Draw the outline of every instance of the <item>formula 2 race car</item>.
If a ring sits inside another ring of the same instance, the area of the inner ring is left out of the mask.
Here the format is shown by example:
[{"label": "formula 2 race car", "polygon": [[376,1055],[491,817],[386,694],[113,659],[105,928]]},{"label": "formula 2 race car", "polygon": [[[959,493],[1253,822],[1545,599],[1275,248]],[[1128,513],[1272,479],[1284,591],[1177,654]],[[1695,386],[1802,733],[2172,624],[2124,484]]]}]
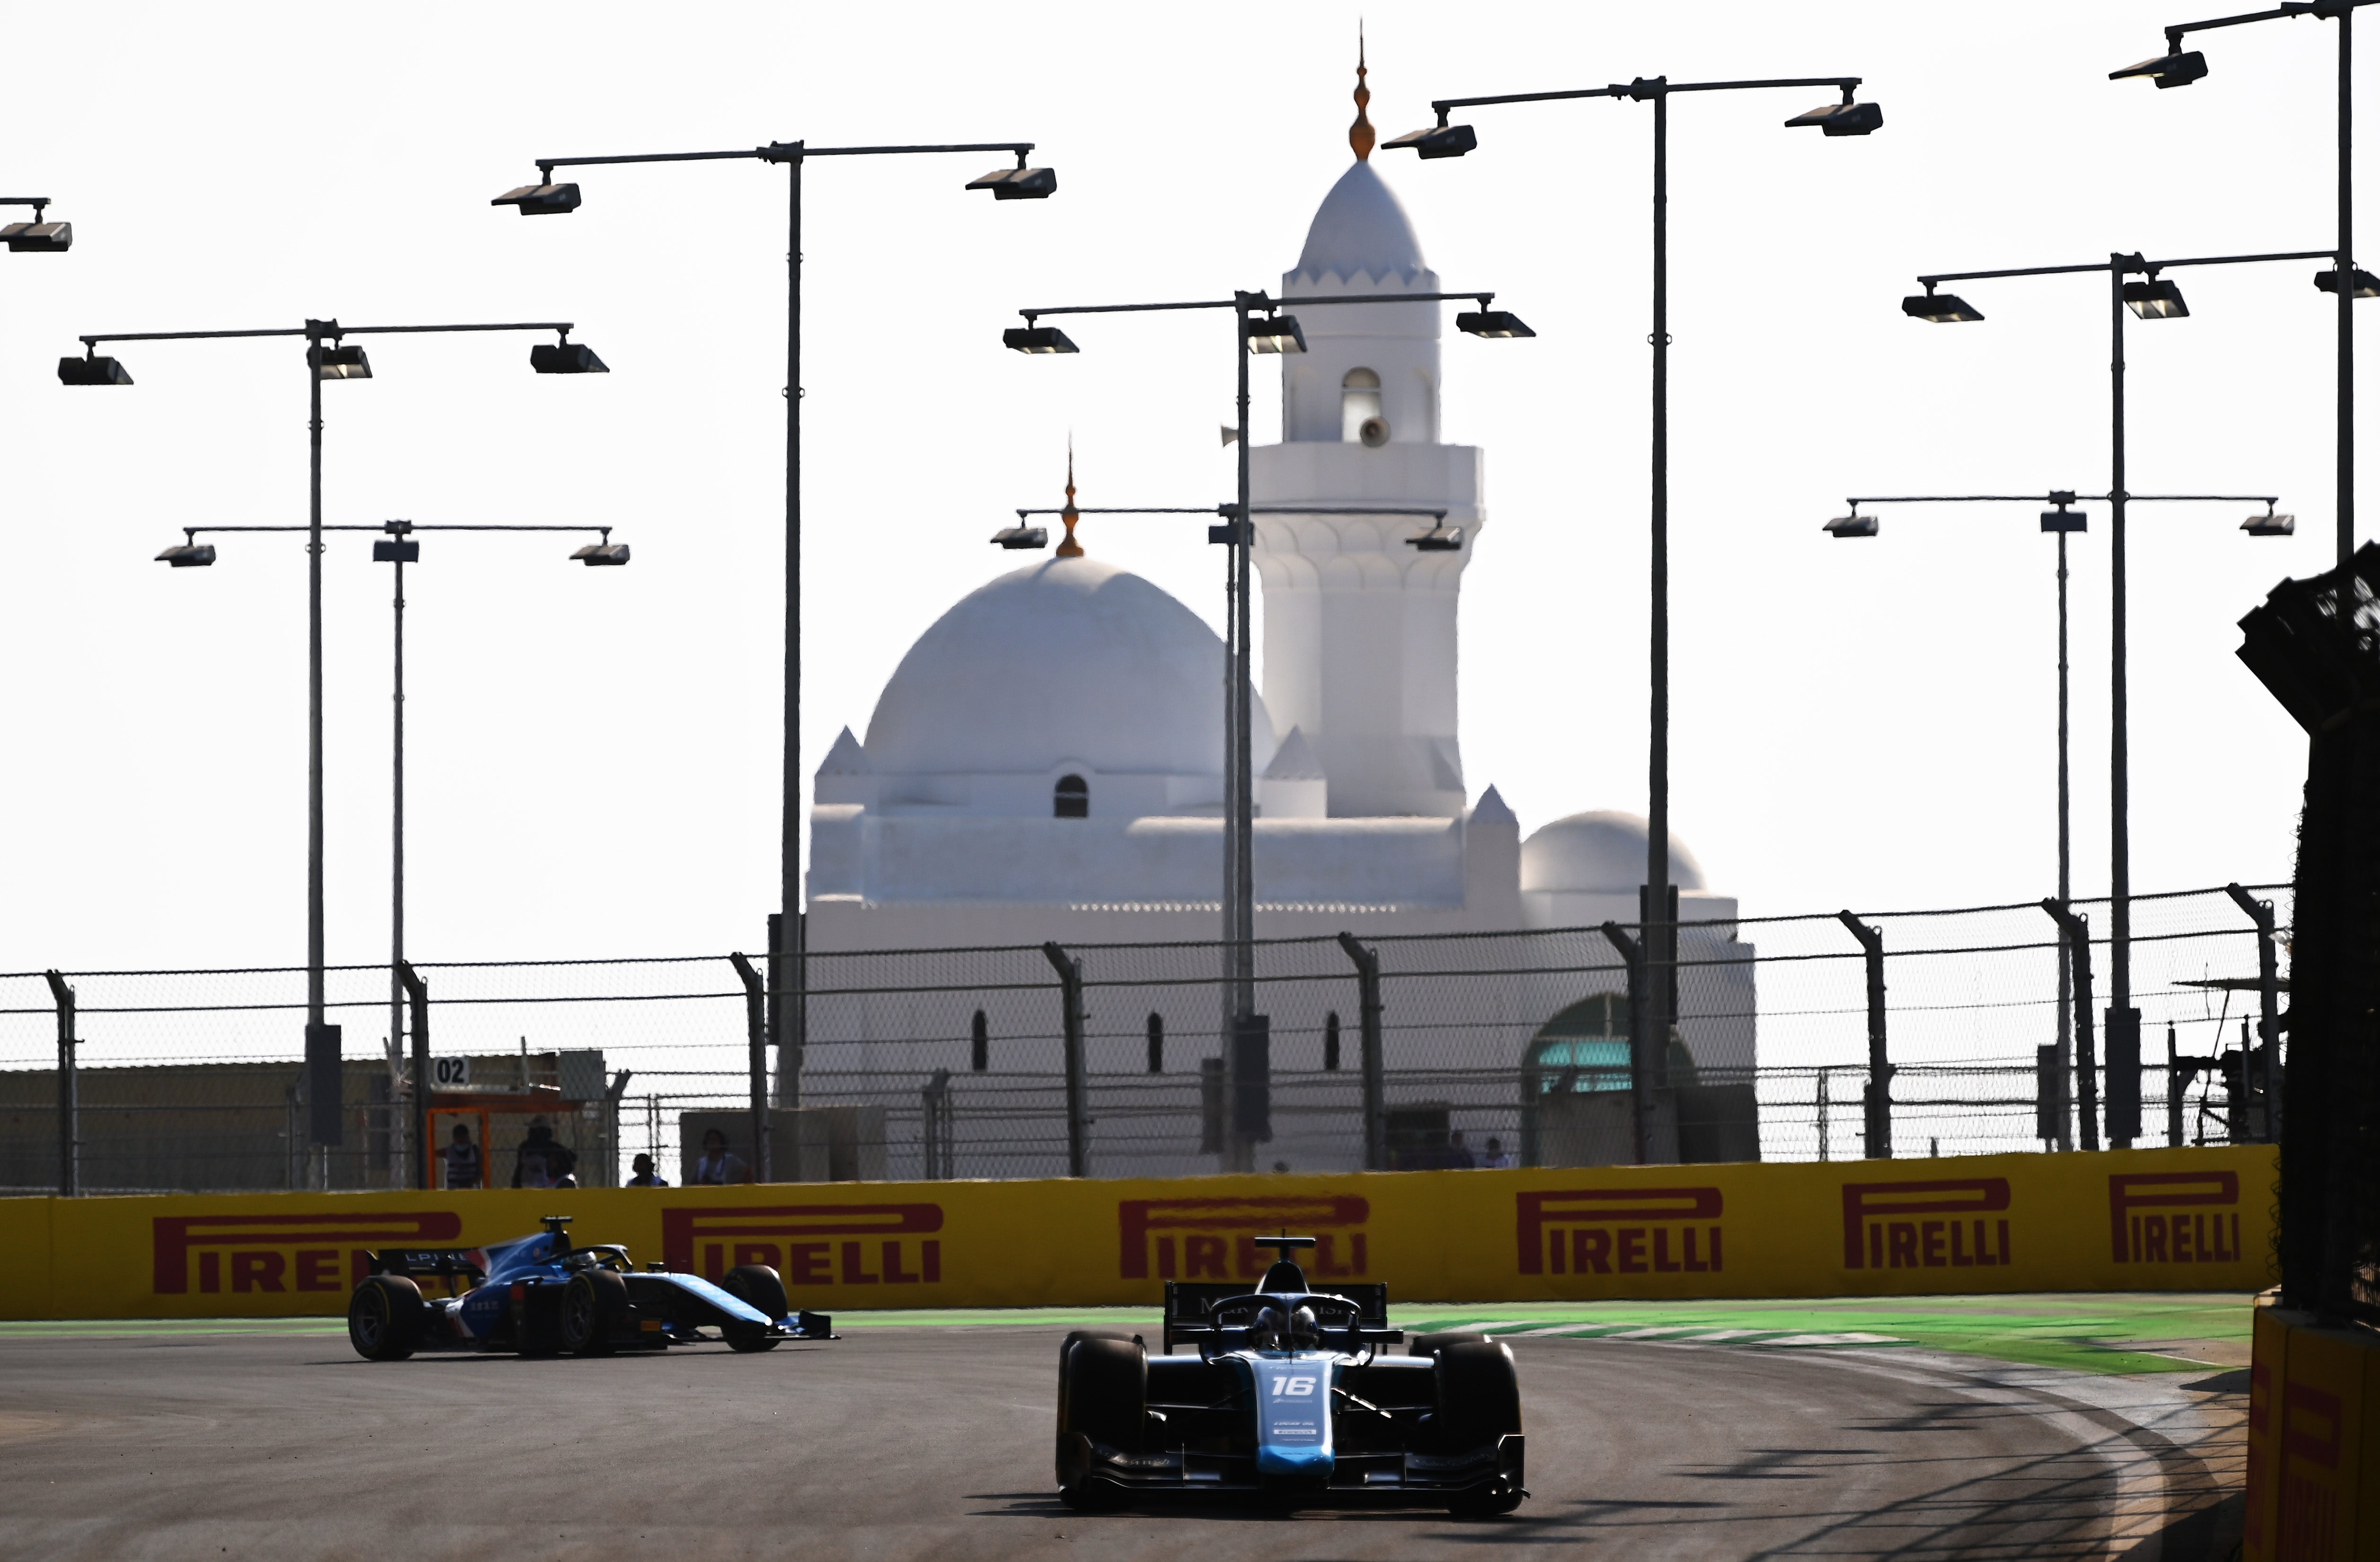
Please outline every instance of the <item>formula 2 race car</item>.
[{"label": "formula 2 race car", "polygon": [[[693,1275],[665,1271],[656,1263],[638,1272],[620,1245],[572,1247],[566,1233],[569,1217],[544,1217],[541,1233],[480,1249],[385,1250],[373,1253],[370,1274],[355,1288],[347,1315],[350,1341],[360,1355],[374,1361],[404,1360],[420,1350],[513,1350],[524,1355],[592,1354],[702,1342],[701,1327],[710,1326],[735,1351],[767,1351],[784,1339],[835,1338],[829,1314],[791,1312],[778,1272],[766,1265],[742,1265],[729,1271],[717,1285]],[[424,1296],[424,1281],[440,1284],[446,1297]]]},{"label": "formula 2 race car", "polygon": [[[1289,1505],[1376,1495],[1466,1515],[1509,1513],[1526,1496],[1520,1398],[1511,1350],[1476,1333],[1417,1334],[1403,1355],[1380,1352],[1404,1337],[1387,1326],[1385,1285],[1357,1285],[1317,1292],[1289,1254],[1313,1238],[1257,1238],[1281,1254],[1252,1294],[1231,1285],[1168,1282],[1162,1353],[1151,1356],[1138,1336],[1076,1330],[1062,1344],[1056,1460],[1061,1498],[1076,1508],[1115,1506],[1154,1493],[1231,1492]],[[1196,1344],[1196,1355],[1173,1353],[1177,1343]]]}]

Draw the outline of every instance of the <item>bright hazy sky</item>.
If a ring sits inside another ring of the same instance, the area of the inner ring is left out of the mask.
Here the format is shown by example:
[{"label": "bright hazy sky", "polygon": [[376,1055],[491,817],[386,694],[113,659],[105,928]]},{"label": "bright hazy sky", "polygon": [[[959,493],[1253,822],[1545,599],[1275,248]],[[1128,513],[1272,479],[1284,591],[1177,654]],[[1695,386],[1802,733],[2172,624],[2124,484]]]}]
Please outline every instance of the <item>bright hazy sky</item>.
[{"label": "bright hazy sky", "polygon": [[[752,163],[586,171],[577,215],[527,222],[487,202],[549,154],[1029,138],[1062,179],[1054,200],[1000,204],[959,188],[998,157],[814,162],[807,177],[807,771],[948,603],[1016,560],[984,544],[1010,506],[1055,502],[1071,430],[1085,503],[1207,503],[1228,495],[1231,364],[1211,316],[1079,324],[1080,357],[1027,360],[998,345],[1022,305],[1194,297],[1278,285],[1347,153],[1357,6],[1331,3],[1103,6],[45,6],[18,15],[0,126],[0,187],[51,196],[78,236],[69,256],[0,255],[0,427],[7,431],[0,656],[6,676],[0,969],[295,963],[304,958],[304,558],[298,539],[225,537],[209,572],[150,563],[185,525],[303,522],[305,380],[291,342],[128,345],[132,390],[63,390],[52,368],[82,332],[567,318],[613,367],[608,378],[534,378],[518,336],[373,340],[374,381],[326,385],[328,519],[611,524],[636,552],[628,570],[582,571],[556,538],[431,537],[410,583],[411,947],[424,960],[756,948],[776,890],[784,173]],[[1914,272],[2329,245],[2334,30],[2313,20],[2208,35],[2212,77],[2182,92],[2104,79],[2204,7],[2176,0],[1945,8],[1894,4],[1437,6],[1370,0],[1371,115],[1385,137],[1426,122],[1430,96],[1767,75],[1864,74],[1887,127],[1864,141],[1779,127],[1823,90],[1682,98],[1672,106],[1674,821],[1714,880],[1753,914],[2025,900],[2053,889],[2053,555],[2031,508],[1888,511],[1880,540],[1836,543],[1817,529],[1849,494],[2107,487],[2106,293],[2096,277],[1961,286],[1989,321],[1932,328],[1899,313]],[[1487,448],[1489,524],[1463,587],[1463,745],[1472,791],[1497,784],[1528,829],[1576,809],[1644,807],[1649,107],[1593,102],[1478,112],[1481,150],[1461,162],[1378,153],[1446,286],[1493,287],[1538,338],[1446,345],[1445,436]],[[2134,491],[2277,491],[2304,526],[2294,541],[2244,539],[2240,504],[2138,512],[2132,559],[2136,888],[2287,878],[2303,743],[2233,656],[2236,620],[2277,579],[2330,563],[2332,315],[2299,263],[2179,273],[2195,315],[2131,330]],[[388,871],[388,571],[344,534],[327,551],[331,958],[384,959]],[[2077,893],[2106,887],[2107,543],[2102,510],[2074,551]],[[1087,542],[1219,621],[1220,564],[1190,530],[1123,521],[1086,528]],[[1269,360],[1256,427],[1278,428]]]}]

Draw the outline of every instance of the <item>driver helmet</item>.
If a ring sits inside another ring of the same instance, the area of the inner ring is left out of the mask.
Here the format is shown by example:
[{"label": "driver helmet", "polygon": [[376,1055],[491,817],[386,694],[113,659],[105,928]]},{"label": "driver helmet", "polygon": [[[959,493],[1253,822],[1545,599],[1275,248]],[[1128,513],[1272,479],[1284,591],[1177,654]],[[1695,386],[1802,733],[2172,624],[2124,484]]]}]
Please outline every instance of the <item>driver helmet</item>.
[{"label": "driver helmet", "polygon": [[1281,1334],[1287,1322],[1281,1309],[1275,1306],[1268,1305],[1259,1309],[1250,1327],[1249,1335],[1251,1342],[1257,1349],[1279,1349]]},{"label": "driver helmet", "polygon": [[1308,1346],[1319,1344],[1320,1331],[1317,1315],[1309,1306],[1300,1305],[1291,1314],[1288,1324],[1291,1341],[1296,1345]]}]

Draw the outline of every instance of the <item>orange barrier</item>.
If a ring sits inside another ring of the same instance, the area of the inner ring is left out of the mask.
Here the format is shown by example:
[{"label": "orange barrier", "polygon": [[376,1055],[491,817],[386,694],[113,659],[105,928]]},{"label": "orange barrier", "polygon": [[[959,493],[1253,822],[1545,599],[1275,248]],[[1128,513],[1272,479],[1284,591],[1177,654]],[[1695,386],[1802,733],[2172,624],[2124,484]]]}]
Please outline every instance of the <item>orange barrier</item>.
[{"label": "orange barrier", "polygon": [[635,1260],[714,1276],[741,1262],[777,1266],[796,1305],[832,1309],[1155,1303],[1164,1279],[1257,1279],[1267,1258],[1249,1239],[1281,1229],[1318,1238],[1308,1266],[1315,1278],[1384,1281],[1400,1301],[1528,1301],[2143,1290],[2257,1290],[2269,1283],[2275,1156],[2267,1146],[1891,1161],[1132,1180],[774,1184],[735,1188],[209,1195],[0,1200],[0,1316],[21,1317],[338,1315],[373,1248],[478,1245],[533,1232],[541,1215],[571,1214],[577,1241],[625,1243]]}]

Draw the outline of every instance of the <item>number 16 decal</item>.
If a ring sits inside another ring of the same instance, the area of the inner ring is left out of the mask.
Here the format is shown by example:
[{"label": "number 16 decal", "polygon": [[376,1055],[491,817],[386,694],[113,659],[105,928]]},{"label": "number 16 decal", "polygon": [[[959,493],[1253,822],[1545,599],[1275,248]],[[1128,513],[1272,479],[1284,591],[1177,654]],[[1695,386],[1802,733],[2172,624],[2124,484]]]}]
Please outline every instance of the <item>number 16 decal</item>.
[{"label": "number 16 decal", "polygon": [[1271,1381],[1272,1397],[1311,1397],[1315,1392],[1318,1378],[1305,1375],[1274,1377]]}]

